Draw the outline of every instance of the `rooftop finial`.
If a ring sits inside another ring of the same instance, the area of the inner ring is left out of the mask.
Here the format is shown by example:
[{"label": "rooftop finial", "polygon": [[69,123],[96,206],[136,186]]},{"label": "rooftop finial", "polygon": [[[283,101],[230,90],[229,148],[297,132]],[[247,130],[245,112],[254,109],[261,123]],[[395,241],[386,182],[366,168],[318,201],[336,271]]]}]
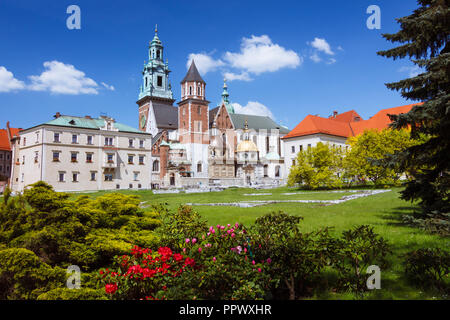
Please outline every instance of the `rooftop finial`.
[{"label": "rooftop finial", "polygon": [[155,33],[156,35],[158,31],[157,27],[157,23],[155,26]]}]

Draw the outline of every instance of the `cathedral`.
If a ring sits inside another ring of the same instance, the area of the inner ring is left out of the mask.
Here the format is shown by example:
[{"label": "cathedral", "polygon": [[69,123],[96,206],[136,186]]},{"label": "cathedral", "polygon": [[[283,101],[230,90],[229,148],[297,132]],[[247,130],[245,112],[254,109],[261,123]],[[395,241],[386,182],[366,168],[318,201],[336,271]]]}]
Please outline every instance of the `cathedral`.
[{"label": "cathedral", "polygon": [[282,137],[289,132],[287,128],[276,123],[269,117],[236,113],[230,100],[226,81],[224,81],[221,103],[210,110],[209,102],[206,98],[206,85],[193,60],[186,75],[181,81],[181,97],[176,106],[169,77],[170,71],[167,60],[164,63],[164,48],[156,30],[155,35],[149,45],[148,62],[144,63],[142,74],[142,82],[137,103],[139,107],[139,129],[152,135],[151,187],[155,189],[162,188],[173,188],[219,186],[240,186],[279,185],[285,183],[286,175],[283,156],[284,147]]}]

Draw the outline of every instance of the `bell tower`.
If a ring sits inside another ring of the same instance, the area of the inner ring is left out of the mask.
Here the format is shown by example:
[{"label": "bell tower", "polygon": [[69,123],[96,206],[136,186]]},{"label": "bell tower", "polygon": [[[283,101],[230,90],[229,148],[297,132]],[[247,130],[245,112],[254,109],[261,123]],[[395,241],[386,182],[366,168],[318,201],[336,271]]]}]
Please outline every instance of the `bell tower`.
[{"label": "bell tower", "polygon": [[149,43],[148,54],[148,61],[144,63],[142,73],[142,83],[139,90],[138,100],[137,103],[139,107],[139,126],[140,130],[150,132],[155,135],[155,124],[151,123],[152,117],[150,109],[154,103],[158,103],[158,105],[166,105],[172,107],[174,102],[172,90],[169,78],[170,71],[167,59],[164,63],[164,48],[161,41],[158,36],[158,30],[156,25],[154,39]]},{"label": "bell tower", "polygon": [[206,83],[200,75],[193,60],[185,77],[181,82],[181,101],[177,103],[179,104],[178,113],[179,135],[180,143],[185,144],[189,153],[188,156],[193,162],[191,167],[194,172],[194,177],[208,177],[208,158],[209,134],[209,103],[206,99],[205,91]]}]

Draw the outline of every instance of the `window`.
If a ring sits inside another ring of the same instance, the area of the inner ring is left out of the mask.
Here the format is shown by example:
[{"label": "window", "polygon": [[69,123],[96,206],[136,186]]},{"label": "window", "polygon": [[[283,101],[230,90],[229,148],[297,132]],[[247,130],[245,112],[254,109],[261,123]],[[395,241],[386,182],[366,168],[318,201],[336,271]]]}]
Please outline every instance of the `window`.
[{"label": "window", "polygon": [[74,134],[72,136],[72,143],[76,143],[74,144],[78,143],[78,135]]},{"label": "window", "polygon": [[120,189],[120,185],[118,184],[116,184],[116,189]]},{"label": "window", "polygon": [[38,163],[39,156],[39,152],[36,151],[35,153],[34,160],[35,163]]},{"label": "window", "polygon": [[311,147],[311,144],[308,144],[308,149],[312,148]]},{"label": "window", "polygon": [[133,184],[129,184],[129,189],[132,189],[133,188]]},{"label": "window", "polygon": [[264,177],[268,177],[268,165],[264,165],[264,169],[263,167],[264,173]]},{"label": "window", "polygon": [[129,147],[132,148],[133,148],[134,140],[133,139],[129,139]]},{"label": "window", "polygon": [[60,142],[60,134],[58,133],[54,133],[54,142]]},{"label": "window", "polygon": [[96,181],[96,172],[95,171],[91,171],[91,181]]},{"label": "window", "polygon": [[0,156],[0,160],[3,160],[3,153],[1,153]]},{"label": "window", "polygon": [[3,166],[0,165],[0,171],[3,171]]},{"label": "window", "polygon": [[63,172],[59,172],[58,181],[60,182],[64,182],[65,180],[65,173]]},{"label": "window", "polygon": [[157,85],[158,87],[162,87],[162,76],[158,76],[157,79]]},{"label": "window", "polygon": [[275,169],[275,177],[278,178],[280,177],[280,166],[276,166]]},{"label": "window", "polygon": [[291,152],[294,153],[295,153],[295,146],[292,146],[291,148]]},{"label": "window", "polygon": [[107,162],[109,163],[113,163],[114,161],[114,155],[112,154],[107,154]]},{"label": "window", "polygon": [[111,173],[105,173],[105,181],[113,181],[113,174]]},{"label": "window", "polygon": [[201,108],[202,107],[198,106],[198,115],[201,115]]},{"label": "window", "polygon": [[128,164],[133,164],[133,162],[134,156],[132,155],[128,155]]},{"label": "window", "polygon": [[39,143],[39,132],[36,132],[36,143]]},{"label": "window", "polygon": [[160,161],[156,160],[153,162],[152,171],[154,172],[158,172],[159,170],[159,162]]},{"label": "window", "polygon": [[149,86],[148,85],[148,80],[146,76],[145,81],[145,87]]},{"label": "window", "polygon": [[269,153],[270,147],[270,137],[268,136],[266,136],[266,153]]},{"label": "window", "polygon": [[76,152],[72,152],[71,155],[71,162],[77,162],[77,153]]},{"label": "window", "polygon": [[23,142],[23,146],[26,146],[26,137],[24,137]]},{"label": "window", "polygon": [[87,136],[87,143],[88,145],[92,145],[93,143],[93,136]]},{"label": "window", "polygon": [[111,137],[105,137],[105,146],[112,146],[113,144],[113,138]]},{"label": "window", "polygon": [[186,110],[183,106],[182,109],[182,114],[184,117],[185,114],[185,110]]},{"label": "window", "polygon": [[59,158],[60,152],[53,152],[53,162],[59,162]]},{"label": "window", "polygon": [[144,140],[140,140],[140,148],[144,148]]},{"label": "window", "polygon": [[25,164],[25,156],[23,156],[22,160],[22,164]]},{"label": "window", "polygon": [[72,181],[74,182],[78,182],[78,173],[73,173],[72,176]]},{"label": "window", "polygon": [[138,187],[139,189],[143,187],[142,186],[141,184],[138,184]]},{"label": "window", "polygon": [[197,95],[200,96],[201,96],[201,88],[202,87],[198,86]]},{"label": "window", "polygon": [[303,145],[300,145],[299,148],[300,151],[303,151]]},{"label": "window", "polygon": [[139,179],[138,180],[139,172],[134,172],[134,181],[138,181]]},{"label": "window", "polygon": [[159,59],[161,57],[161,53],[160,50],[157,50],[156,55],[157,58]]},{"label": "window", "polygon": [[202,131],[202,122],[201,121],[197,121],[197,131],[200,132]]},{"label": "window", "polygon": [[192,95],[192,86],[190,86],[189,89],[189,95]]},{"label": "window", "polygon": [[296,164],[295,158],[293,161],[292,159],[292,166],[295,166]]},{"label": "window", "polygon": [[86,162],[88,163],[92,163],[92,159],[93,155],[92,153],[86,153]]},{"label": "window", "polygon": [[140,165],[144,165],[144,156],[140,155],[142,156],[139,156],[139,163]]},{"label": "window", "polygon": [[197,166],[197,172],[201,173],[202,171],[202,163],[198,163]]}]

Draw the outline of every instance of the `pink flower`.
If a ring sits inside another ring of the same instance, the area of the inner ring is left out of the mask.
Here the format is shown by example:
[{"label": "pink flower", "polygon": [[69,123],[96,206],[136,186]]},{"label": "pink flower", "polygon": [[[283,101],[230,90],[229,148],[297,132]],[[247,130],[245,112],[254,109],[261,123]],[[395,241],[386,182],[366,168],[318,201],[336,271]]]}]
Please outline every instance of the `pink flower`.
[{"label": "pink flower", "polygon": [[225,229],[225,226],[221,226],[220,229],[223,230]]},{"label": "pink flower", "polygon": [[212,233],[208,232],[207,235],[210,236],[210,234]]},{"label": "pink flower", "polygon": [[227,233],[230,234],[231,232],[231,230],[227,230]]},{"label": "pink flower", "polygon": [[216,261],[216,257],[213,257],[213,261],[215,262]]},{"label": "pink flower", "polygon": [[232,232],[231,237],[234,238],[235,236],[234,232],[233,234]]},{"label": "pink flower", "polygon": [[269,258],[267,260],[268,265],[269,264],[273,261]]},{"label": "pink flower", "polygon": [[186,252],[186,248],[183,248],[183,252],[185,253]]},{"label": "pink flower", "polygon": [[239,223],[236,222],[235,227],[238,228],[239,227]]},{"label": "pink flower", "polygon": [[219,224],[216,226],[218,230],[219,228],[220,230],[220,225]]},{"label": "pink flower", "polygon": [[202,239],[204,240],[205,239],[205,235],[202,235]]},{"label": "pink flower", "polygon": [[255,261],[253,259],[252,264],[255,265]]},{"label": "pink flower", "polygon": [[231,225],[229,224],[227,224],[228,229]]},{"label": "pink flower", "polygon": [[190,241],[190,239],[188,238],[184,241],[187,243],[191,242]]},{"label": "pink flower", "polygon": [[198,251],[201,252],[202,250],[201,246],[200,248],[199,246]]},{"label": "pink flower", "polygon": [[247,248],[244,248],[244,252],[246,253],[247,252]]},{"label": "pink flower", "polygon": [[261,272],[262,271],[261,268],[258,268],[258,272]]},{"label": "pink flower", "polygon": [[215,232],[214,228],[213,230],[212,228],[211,233],[214,234]]},{"label": "pink flower", "polygon": [[194,245],[197,241],[197,239],[195,238],[194,239],[193,237],[192,242]]}]

